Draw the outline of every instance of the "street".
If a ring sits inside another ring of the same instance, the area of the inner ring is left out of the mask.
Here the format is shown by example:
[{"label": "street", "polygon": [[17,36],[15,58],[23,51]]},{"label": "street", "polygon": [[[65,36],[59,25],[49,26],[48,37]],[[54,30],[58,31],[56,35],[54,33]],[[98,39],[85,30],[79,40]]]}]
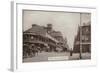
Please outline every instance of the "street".
[{"label": "street", "polygon": [[23,62],[37,62],[44,61],[48,61],[49,56],[50,57],[54,57],[65,56],[69,56],[69,52],[41,52],[40,54],[39,52],[37,56],[36,54],[36,56],[31,58],[27,58],[23,59]]},{"label": "street", "polygon": [[[41,52],[41,53],[39,53],[36,56],[30,58],[25,58],[23,59],[23,62],[27,63],[26,62],[42,62],[42,61],[52,61],[52,60],[49,60],[48,58],[55,58],[55,60],[53,60],[53,61],[58,61],[58,59],[57,58],[59,57],[59,58],[61,58],[61,59],[59,59],[60,62],[61,60],[66,60],[67,61],[67,60],[81,60],[79,59],[79,53],[73,53],[73,55],[72,56],[70,56],[70,52]],[[90,59],[91,58],[91,54],[90,53],[82,53],[82,59]],[[62,59],[61,57],[63,57]],[[66,59],[64,59],[65,57]],[[57,59],[57,60],[56,60]]]}]

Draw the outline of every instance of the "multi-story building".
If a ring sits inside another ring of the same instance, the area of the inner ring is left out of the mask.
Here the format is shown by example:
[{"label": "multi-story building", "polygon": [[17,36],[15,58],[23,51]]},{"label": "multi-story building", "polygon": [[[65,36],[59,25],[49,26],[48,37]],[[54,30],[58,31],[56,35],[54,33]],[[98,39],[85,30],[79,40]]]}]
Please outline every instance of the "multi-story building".
[{"label": "multi-story building", "polygon": [[[25,47],[26,45],[29,46],[33,45],[33,47],[36,46],[34,47],[39,49],[37,50],[46,51],[57,51],[57,47],[59,47],[62,51],[64,47],[65,48],[67,49],[67,47],[65,45],[63,37],[61,33],[62,32],[56,31],[55,32],[52,28],[52,24],[48,24],[47,27],[42,26],[35,24],[34,24],[31,26],[33,27],[23,32],[23,50],[25,53],[25,49],[29,50],[26,48]],[[67,45],[67,42],[66,43]]]},{"label": "multi-story building", "polygon": [[80,48],[82,48],[82,52],[91,52],[91,23],[89,22],[90,23],[85,23],[81,26],[79,26],[77,34],[76,38],[75,36],[74,47],[73,52],[80,52]]}]

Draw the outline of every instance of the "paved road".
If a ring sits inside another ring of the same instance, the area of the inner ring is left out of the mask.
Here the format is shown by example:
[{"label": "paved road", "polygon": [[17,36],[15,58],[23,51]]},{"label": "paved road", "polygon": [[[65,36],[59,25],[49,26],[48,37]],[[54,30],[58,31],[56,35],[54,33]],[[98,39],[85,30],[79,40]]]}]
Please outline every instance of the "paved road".
[{"label": "paved road", "polygon": [[27,58],[23,59],[23,62],[35,62],[44,61],[48,61],[48,58],[51,57],[60,57],[64,56],[68,57],[69,56],[69,52],[57,52],[59,53],[55,52],[41,52],[43,53],[38,53],[38,55],[36,55],[36,56],[31,58]]},{"label": "paved road", "polygon": [[[79,57],[79,53],[73,53],[73,55],[71,57],[69,52],[58,52],[60,53],[54,52],[41,52],[43,53],[38,53],[38,55],[36,55],[36,56],[31,58],[27,58],[23,59],[23,62],[35,62],[48,61],[52,61],[47,59],[49,58],[56,57],[64,57],[65,58],[66,57],[68,59],[59,59],[62,60],[80,60]],[[82,55],[82,59],[90,59],[91,58],[91,54],[89,53],[83,53]]]}]

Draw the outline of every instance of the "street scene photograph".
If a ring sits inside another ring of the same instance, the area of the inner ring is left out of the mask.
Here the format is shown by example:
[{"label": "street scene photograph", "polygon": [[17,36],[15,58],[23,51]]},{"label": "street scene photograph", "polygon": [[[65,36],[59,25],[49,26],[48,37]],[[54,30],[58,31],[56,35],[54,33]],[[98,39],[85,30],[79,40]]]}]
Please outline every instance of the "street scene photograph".
[{"label": "street scene photograph", "polygon": [[22,39],[23,37],[22,55],[22,59],[23,63],[38,62],[55,61],[63,61],[80,60],[87,60],[91,59],[91,13],[74,12],[56,11],[51,11],[33,10],[23,10],[22,15],[23,15],[22,24],[23,32]]}]

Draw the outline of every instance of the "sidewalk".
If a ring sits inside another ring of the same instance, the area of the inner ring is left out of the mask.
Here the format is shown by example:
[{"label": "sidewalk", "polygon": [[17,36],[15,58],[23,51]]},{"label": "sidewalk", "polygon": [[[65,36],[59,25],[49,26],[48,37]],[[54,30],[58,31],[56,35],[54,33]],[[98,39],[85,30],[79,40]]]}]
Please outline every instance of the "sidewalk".
[{"label": "sidewalk", "polygon": [[[80,60],[79,53],[73,53],[73,55],[71,56],[69,56],[69,60]],[[91,59],[91,53],[82,53],[82,59]]]}]

